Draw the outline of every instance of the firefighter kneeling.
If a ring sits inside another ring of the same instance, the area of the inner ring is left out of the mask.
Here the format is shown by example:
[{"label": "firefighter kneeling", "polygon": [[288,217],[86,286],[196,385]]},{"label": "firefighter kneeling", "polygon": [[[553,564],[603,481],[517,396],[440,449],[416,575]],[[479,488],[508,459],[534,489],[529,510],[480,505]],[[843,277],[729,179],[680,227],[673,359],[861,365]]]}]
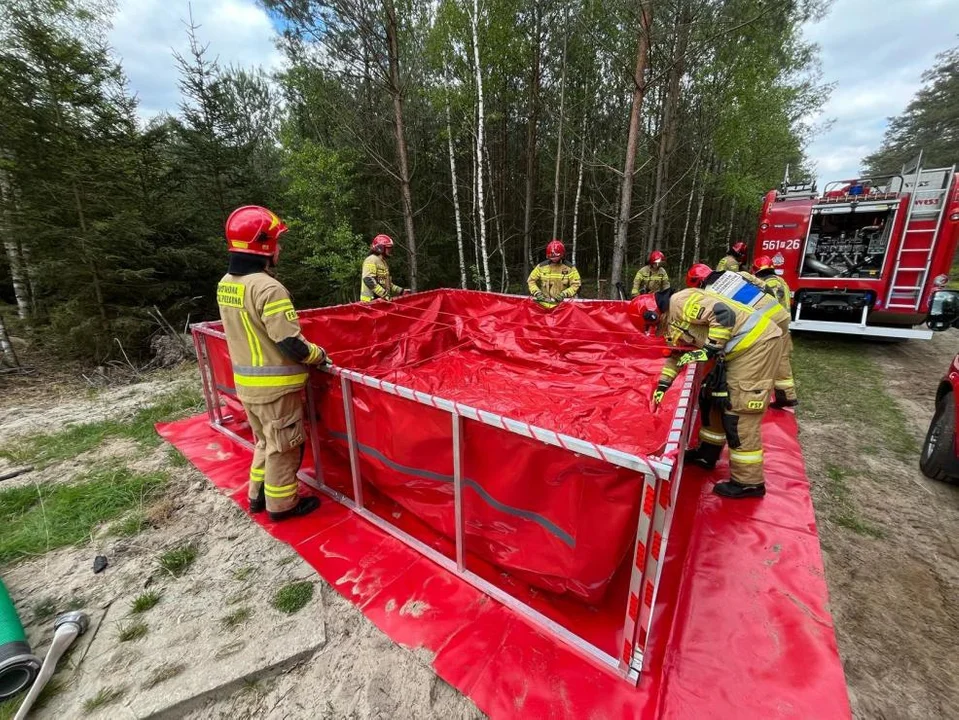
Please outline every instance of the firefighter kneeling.
[{"label": "firefighter kneeling", "polygon": [[243,405],[256,440],[249,479],[250,512],[256,513],[267,510],[272,521],[304,515],[319,507],[319,499],[310,496],[299,498],[296,474],[302,461],[304,440],[303,405],[300,394],[308,378],[307,365],[321,365],[329,362],[324,350],[303,337],[295,310],[288,291],[270,272],[279,260],[281,234],[288,229],[273,212],[258,206],[245,206],[234,211],[227,220],[225,229],[230,257],[228,271],[217,287],[217,300],[232,363],[237,396]]},{"label": "firefighter kneeling", "polygon": [[690,363],[716,361],[707,385],[709,389],[702,415],[699,447],[686,453],[686,461],[713,469],[727,440],[730,447],[730,480],[715,484],[713,491],[719,495],[732,498],[756,498],[765,495],[761,425],[779,364],[781,349],[781,330],[761,311],[748,304],[749,287],[757,293],[763,292],[750,285],[747,289],[737,288],[736,300],[718,291],[689,288],[679,291],[669,290],[639,296],[630,302],[629,313],[635,325],[645,332],[657,327],[671,345],[692,345],[697,349],[668,357],[653,394],[652,405],[658,405],[682,367]]}]

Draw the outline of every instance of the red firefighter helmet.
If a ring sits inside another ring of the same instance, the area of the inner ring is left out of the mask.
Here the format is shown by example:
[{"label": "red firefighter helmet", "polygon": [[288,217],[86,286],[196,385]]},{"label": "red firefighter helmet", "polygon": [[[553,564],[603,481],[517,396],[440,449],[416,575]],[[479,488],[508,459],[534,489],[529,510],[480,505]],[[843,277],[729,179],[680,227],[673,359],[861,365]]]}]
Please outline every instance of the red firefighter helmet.
[{"label": "red firefighter helmet", "polygon": [[653,250],[649,256],[648,260],[648,264],[652,265],[653,263],[658,262],[665,262],[665,254],[658,250]]},{"label": "red firefighter helmet", "polygon": [[378,234],[373,239],[371,245],[371,251],[377,254],[382,254],[389,255],[389,254],[394,246],[394,242],[392,238],[385,234]]},{"label": "red firefighter helmet", "polygon": [[555,259],[562,260],[565,255],[565,247],[563,243],[557,239],[553,239],[548,244],[546,248],[546,253],[547,259],[551,261]]},{"label": "red firefighter helmet", "polygon": [[660,315],[655,295],[651,293],[638,295],[631,300],[627,308],[627,313],[631,321],[641,332],[648,333],[651,329],[655,329],[659,321]]},{"label": "red firefighter helmet", "polygon": [[769,256],[760,256],[755,259],[752,268],[754,274],[763,270],[770,270],[775,268],[774,264],[772,260]]},{"label": "red firefighter helmet", "polygon": [[745,242],[739,241],[730,245],[730,253],[741,261],[745,259],[747,252],[748,248]]},{"label": "red firefighter helmet", "polygon": [[229,252],[238,252],[270,257],[276,259],[279,238],[288,228],[275,213],[263,207],[250,205],[238,208],[231,213],[225,224],[225,233]]},{"label": "red firefighter helmet", "polygon": [[700,288],[708,277],[715,271],[707,265],[702,263],[696,263],[689,268],[686,277],[686,286],[692,288]]}]

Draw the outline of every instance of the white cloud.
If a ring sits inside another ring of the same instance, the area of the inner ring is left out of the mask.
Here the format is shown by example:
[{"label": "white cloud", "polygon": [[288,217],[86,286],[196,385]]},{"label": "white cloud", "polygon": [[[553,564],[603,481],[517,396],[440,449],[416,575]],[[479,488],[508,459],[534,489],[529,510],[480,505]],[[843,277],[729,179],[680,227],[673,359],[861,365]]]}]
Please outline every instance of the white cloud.
[{"label": "white cloud", "polygon": [[276,33],[268,15],[251,0],[120,0],[109,37],[110,43],[121,60],[132,90],[140,96],[140,117],[147,118],[164,111],[176,114],[180,97],[177,85],[178,74],[173,54],[174,49],[185,55],[188,51],[186,28],[191,6],[194,23],[200,26],[197,35],[202,44],[209,44],[209,57],[218,57],[221,66],[234,65],[244,67],[262,66],[268,70],[280,68],[284,58],[274,45]]},{"label": "white cloud", "polygon": [[816,122],[832,121],[831,126],[810,145],[807,151],[819,174],[820,186],[831,180],[852,177],[858,174],[861,158],[879,148],[889,117],[900,114],[920,87],[922,73],[933,65],[936,54],[956,45],[959,21],[954,0],[874,0],[866,4],[859,0],[836,0],[826,18],[803,28],[804,38],[820,44],[824,82],[836,84],[832,94]]}]

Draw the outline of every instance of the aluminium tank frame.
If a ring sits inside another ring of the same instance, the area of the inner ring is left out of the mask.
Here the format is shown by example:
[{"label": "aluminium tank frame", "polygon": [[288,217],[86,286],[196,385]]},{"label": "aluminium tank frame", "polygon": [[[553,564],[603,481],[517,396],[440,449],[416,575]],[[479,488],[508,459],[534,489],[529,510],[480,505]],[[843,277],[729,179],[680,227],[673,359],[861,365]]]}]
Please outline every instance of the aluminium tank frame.
[{"label": "aluminium tank frame", "polygon": [[[696,401],[701,374],[695,363],[683,370],[674,384],[680,394],[664,448],[657,457],[632,454],[405,387],[341,367],[309,368],[310,374],[321,372],[338,377],[342,388],[353,493],[352,498],[325,484],[320,454],[315,389],[310,379],[306,385],[307,431],[313,457],[313,468],[300,468],[297,479],[339,503],[440,566],[516,612],[537,629],[565,644],[588,660],[634,684],[638,683],[650,645],[651,626],[683,467],[683,452],[689,441],[698,410]],[[641,480],[641,504],[631,558],[629,589],[623,613],[623,647],[616,657],[496,585],[466,568],[465,527],[463,512],[463,481],[462,432],[467,422],[480,423],[636,472]],[[452,431],[455,544],[455,561],[365,507],[351,390],[357,384],[449,413]],[[209,426],[251,451],[251,442],[230,428],[235,416],[224,412],[223,390],[215,381],[207,338],[226,339],[219,320],[190,325],[199,365]],[[322,308],[299,312],[300,317],[323,312]]]}]

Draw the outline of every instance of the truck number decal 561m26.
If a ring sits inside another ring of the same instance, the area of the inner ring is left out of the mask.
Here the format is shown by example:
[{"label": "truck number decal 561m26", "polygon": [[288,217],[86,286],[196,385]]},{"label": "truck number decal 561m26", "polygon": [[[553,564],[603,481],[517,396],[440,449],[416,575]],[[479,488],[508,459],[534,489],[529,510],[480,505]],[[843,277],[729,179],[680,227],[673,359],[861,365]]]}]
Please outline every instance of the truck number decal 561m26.
[{"label": "truck number decal 561m26", "polygon": [[762,250],[798,250],[801,245],[801,239],[792,239],[790,240],[762,240]]}]

